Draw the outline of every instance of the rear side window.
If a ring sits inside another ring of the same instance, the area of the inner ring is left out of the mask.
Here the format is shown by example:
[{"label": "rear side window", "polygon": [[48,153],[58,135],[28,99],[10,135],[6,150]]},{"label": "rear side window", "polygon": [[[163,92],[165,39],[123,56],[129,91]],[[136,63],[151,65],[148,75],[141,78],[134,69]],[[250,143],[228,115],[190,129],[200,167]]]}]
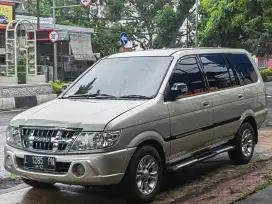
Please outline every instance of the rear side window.
[{"label": "rear side window", "polygon": [[210,55],[200,55],[200,58],[204,68],[209,85],[211,91],[215,91],[220,89],[224,89],[232,87],[239,85],[238,84],[237,80],[233,71],[229,66],[227,66],[226,62],[223,56],[219,54],[212,54]]},{"label": "rear side window", "polygon": [[228,54],[226,55],[232,67],[235,69],[240,81],[242,85],[245,85],[257,82],[258,81],[258,77],[253,65],[249,59],[247,55],[243,54]]}]

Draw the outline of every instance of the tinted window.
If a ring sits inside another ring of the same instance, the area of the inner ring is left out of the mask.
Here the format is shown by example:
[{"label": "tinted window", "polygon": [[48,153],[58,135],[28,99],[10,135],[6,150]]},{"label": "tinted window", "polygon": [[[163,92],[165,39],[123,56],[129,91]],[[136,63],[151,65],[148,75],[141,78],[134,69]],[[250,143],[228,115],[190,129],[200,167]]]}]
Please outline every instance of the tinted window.
[{"label": "tinted window", "polygon": [[153,97],[157,92],[172,60],[172,57],[126,57],[124,58],[108,58],[101,61],[97,64],[84,75],[65,95],[66,96],[86,94],[106,94],[111,95],[117,97],[123,97],[129,95],[139,95],[149,97]]},{"label": "tinted window", "polygon": [[254,83],[258,81],[258,77],[256,72],[252,64],[247,55],[243,54],[228,54],[227,57],[230,62],[232,66],[236,71],[241,82],[241,84],[245,84],[243,85]]},{"label": "tinted window", "polygon": [[203,64],[204,68],[208,81],[211,90],[215,90],[227,88],[232,87],[238,85],[235,75],[232,69],[228,66],[227,65],[223,56],[219,55],[206,55],[204,56],[200,56],[202,64]]},{"label": "tinted window", "polygon": [[204,92],[206,91],[206,87],[205,87],[203,75],[198,66],[196,58],[192,57],[191,58],[187,58],[180,61],[177,65],[172,80],[171,78],[170,87],[173,87],[174,83],[184,83],[188,86],[188,91],[187,95],[190,95],[199,93]]}]

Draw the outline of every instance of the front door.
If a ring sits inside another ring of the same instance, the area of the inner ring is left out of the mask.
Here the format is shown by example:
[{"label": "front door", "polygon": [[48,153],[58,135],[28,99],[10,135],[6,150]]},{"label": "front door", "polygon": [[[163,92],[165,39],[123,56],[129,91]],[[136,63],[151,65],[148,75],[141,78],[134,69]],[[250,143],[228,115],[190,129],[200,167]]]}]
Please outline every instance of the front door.
[{"label": "front door", "polygon": [[212,102],[209,96],[205,83],[203,73],[200,68],[196,56],[188,56],[190,57],[183,58],[177,63],[172,77],[169,83],[170,88],[174,86],[175,84],[180,83],[186,84],[188,89],[187,93],[178,95],[174,101],[168,102],[168,106],[170,115],[171,129],[171,159],[180,158],[186,154],[191,153],[211,145],[213,141],[213,127],[212,106]]}]

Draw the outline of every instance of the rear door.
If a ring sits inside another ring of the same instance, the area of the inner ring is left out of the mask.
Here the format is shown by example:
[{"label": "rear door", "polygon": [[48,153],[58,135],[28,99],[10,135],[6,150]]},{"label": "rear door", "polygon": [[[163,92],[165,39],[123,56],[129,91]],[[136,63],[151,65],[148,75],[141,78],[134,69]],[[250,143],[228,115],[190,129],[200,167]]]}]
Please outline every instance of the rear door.
[{"label": "rear door", "polygon": [[[255,112],[255,113],[263,110],[266,108],[265,93],[264,85],[262,81],[258,80],[258,75],[254,67],[252,59],[250,60],[249,56],[247,54],[243,53],[233,53],[225,55],[230,62],[232,66],[237,72],[244,91],[244,95],[245,103],[244,111]],[[258,115],[255,119],[258,125],[261,125],[265,119],[265,114],[256,114]]]},{"label": "rear door", "polygon": [[213,115],[214,137],[214,143],[216,144],[223,143],[229,139],[235,134],[237,129],[239,126],[239,120],[241,116],[245,109],[244,91],[239,82],[236,73],[226,60],[225,56],[222,54],[209,54],[205,55],[199,55],[209,86],[209,90],[213,105]]}]

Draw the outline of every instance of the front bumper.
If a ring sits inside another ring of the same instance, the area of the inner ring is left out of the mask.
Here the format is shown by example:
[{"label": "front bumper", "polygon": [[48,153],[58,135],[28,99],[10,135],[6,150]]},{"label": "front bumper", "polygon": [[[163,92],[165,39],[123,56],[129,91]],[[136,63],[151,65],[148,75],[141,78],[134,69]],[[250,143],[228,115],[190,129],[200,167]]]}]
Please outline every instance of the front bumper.
[{"label": "front bumper", "polygon": [[[54,155],[43,155],[29,152],[11,147],[7,145],[5,147],[5,169],[10,172],[15,174],[21,177],[47,183],[59,183],[75,185],[88,185],[99,186],[117,184],[121,181],[123,177],[131,157],[133,154],[136,148],[125,149],[113,152],[105,153],[94,154]],[[66,173],[61,174],[57,173],[47,173],[34,171],[26,169],[17,161],[23,159],[25,155],[46,156],[51,157],[55,157],[57,163],[66,163],[70,164]],[[85,168],[85,174],[80,177],[74,173],[74,168],[72,167],[76,164],[82,164]],[[9,163],[7,166],[7,157],[11,157],[11,166]]]}]

